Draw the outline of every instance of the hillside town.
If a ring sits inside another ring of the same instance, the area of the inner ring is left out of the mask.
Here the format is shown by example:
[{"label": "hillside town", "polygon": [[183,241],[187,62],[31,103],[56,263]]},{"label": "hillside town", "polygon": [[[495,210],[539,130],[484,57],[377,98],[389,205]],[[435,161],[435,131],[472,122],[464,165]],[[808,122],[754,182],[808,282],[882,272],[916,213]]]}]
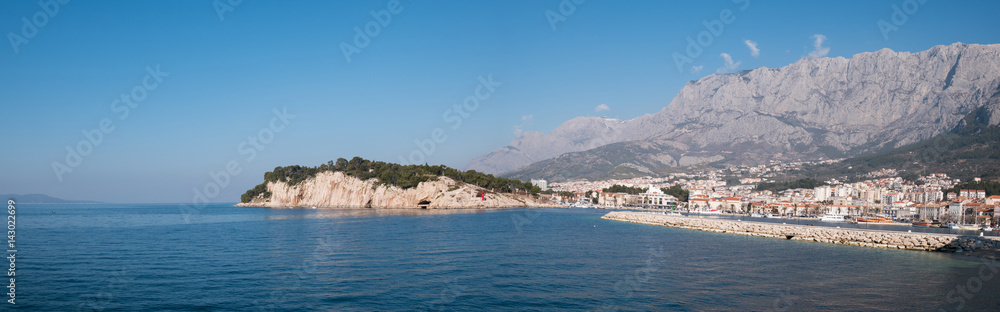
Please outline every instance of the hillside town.
[{"label": "hillside town", "polygon": [[[946,223],[988,226],[1000,224],[1000,194],[987,194],[985,190],[960,189],[954,192],[945,192],[964,181],[951,178],[945,174],[931,174],[909,181],[897,176],[896,170],[884,169],[863,175],[867,180],[849,183],[831,179],[814,188],[791,188],[779,191],[761,190],[756,185],[765,182],[772,182],[768,178],[783,171],[798,170],[803,163],[791,163],[766,166],[747,166],[690,174],[679,173],[663,177],[646,177],[597,181],[575,181],[544,184],[554,191],[553,199],[567,205],[583,205],[596,208],[613,208],[667,209],[698,213],[741,214],[756,214],[780,217],[807,217],[830,216],[851,220],[881,220],[903,222],[930,220]],[[605,191],[615,185],[644,189],[643,193],[633,194]],[[662,190],[677,187],[687,190],[688,200],[665,194]],[[751,177],[733,178],[734,174],[740,174]],[[535,184],[545,181],[535,180]],[[980,182],[977,177],[973,182]]]}]

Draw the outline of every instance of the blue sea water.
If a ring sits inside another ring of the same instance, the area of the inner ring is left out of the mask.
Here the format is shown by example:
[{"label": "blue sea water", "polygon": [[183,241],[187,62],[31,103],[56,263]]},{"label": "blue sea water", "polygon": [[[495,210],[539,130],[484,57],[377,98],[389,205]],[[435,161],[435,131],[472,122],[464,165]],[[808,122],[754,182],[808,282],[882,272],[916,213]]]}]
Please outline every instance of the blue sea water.
[{"label": "blue sea water", "polygon": [[240,208],[225,204],[210,205],[192,215],[184,215],[177,205],[25,205],[18,205],[16,305],[5,304],[4,309],[39,311],[457,311],[502,310],[529,311],[591,310],[656,311],[724,310],[741,311],[887,310],[898,311],[1000,311],[1000,273],[981,259],[949,254],[868,248],[722,234],[601,220],[605,211],[585,209],[425,210],[348,210]]}]

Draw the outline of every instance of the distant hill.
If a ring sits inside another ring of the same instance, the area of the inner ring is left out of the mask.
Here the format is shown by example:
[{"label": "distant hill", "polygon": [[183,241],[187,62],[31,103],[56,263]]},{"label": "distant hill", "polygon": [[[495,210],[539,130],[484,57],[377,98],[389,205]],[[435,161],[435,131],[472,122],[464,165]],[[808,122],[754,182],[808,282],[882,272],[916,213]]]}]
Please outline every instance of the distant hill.
[{"label": "distant hill", "polygon": [[62,199],[40,194],[26,194],[22,195],[16,194],[0,194],[0,198],[5,199],[14,199],[16,203],[21,204],[77,204],[102,203],[97,201],[69,200]]}]

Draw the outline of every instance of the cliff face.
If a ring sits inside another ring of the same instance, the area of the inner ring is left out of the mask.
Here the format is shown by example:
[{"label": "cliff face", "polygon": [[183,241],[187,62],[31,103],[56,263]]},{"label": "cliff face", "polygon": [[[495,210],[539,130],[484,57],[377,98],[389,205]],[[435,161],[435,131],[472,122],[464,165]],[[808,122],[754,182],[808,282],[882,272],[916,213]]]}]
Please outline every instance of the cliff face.
[{"label": "cliff face", "polygon": [[[612,123],[568,122],[548,134],[527,133],[506,147],[471,161],[468,168],[495,174],[514,167],[523,169],[507,174],[512,177],[555,178],[543,171],[562,172],[566,170],[545,170],[553,165],[563,168],[594,163],[624,171],[642,167],[651,169],[683,165],[680,160],[720,156],[728,163],[758,164],[770,160],[805,160],[846,157],[887,147],[896,147],[930,138],[953,128],[969,113],[981,108],[988,123],[1000,122],[1000,110],[989,104],[1000,102],[1000,45],[970,45],[956,43],[915,53],[882,50],[857,54],[849,58],[802,59],[782,68],[760,68],[729,74],[714,74],[688,83],[663,110],[634,119]],[[642,150],[641,154],[623,156],[605,149],[624,149]],[[557,160],[557,156],[573,152],[566,160],[587,161],[570,163]],[[574,145],[555,144],[560,141],[587,143]]]},{"label": "cliff face", "polygon": [[515,207],[537,207],[546,206],[543,202],[524,196],[487,192],[485,202],[479,195],[483,188],[455,181],[446,177],[440,177],[435,181],[422,182],[416,188],[404,189],[388,185],[378,185],[375,180],[363,181],[340,172],[332,172],[326,171],[290,187],[286,182],[267,182],[267,189],[273,194],[267,199],[257,197],[247,203],[241,203],[236,206],[281,208],[292,207],[355,208],[488,208]]}]

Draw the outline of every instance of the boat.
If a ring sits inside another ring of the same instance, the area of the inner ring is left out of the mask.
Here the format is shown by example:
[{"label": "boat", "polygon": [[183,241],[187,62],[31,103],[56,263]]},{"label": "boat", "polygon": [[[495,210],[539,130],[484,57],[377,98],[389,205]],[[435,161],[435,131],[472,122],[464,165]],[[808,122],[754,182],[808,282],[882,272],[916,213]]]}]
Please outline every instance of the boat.
[{"label": "boat", "polygon": [[920,221],[912,222],[912,226],[915,227],[930,227],[934,225],[934,222],[930,220],[922,220]]},{"label": "boat", "polygon": [[877,217],[860,217],[856,218],[856,222],[861,223],[892,223],[892,221],[888,218],[875,216]]},{"label": "boat", "polygon": [[992,226],[986,225],[987,226],[983,226],[982,229],[984,231],[992,231],[995,229]]},{"label": "boat", "polygon": [[969,225],[953,224],[949,224],[948,227],[949,229],[960,230],[979,230],[981,229],[977,226]]},{"label": "boat", "polygon": [[750,217],[759,218],[764,218],[765,216],[761,214],[757,213],[752,213]]},{"label": "boat", "polygon": [[781,216],[777,216],[770,214],[766,214],[765,213],[764,218],[772,218],[779,219],[783,218]]},{"label": "boat", "polygon": [[820,221],[829,222],[845,222],[845,220],[843,216],[839,215],[830,214],[826,214],[820,217]]}]

